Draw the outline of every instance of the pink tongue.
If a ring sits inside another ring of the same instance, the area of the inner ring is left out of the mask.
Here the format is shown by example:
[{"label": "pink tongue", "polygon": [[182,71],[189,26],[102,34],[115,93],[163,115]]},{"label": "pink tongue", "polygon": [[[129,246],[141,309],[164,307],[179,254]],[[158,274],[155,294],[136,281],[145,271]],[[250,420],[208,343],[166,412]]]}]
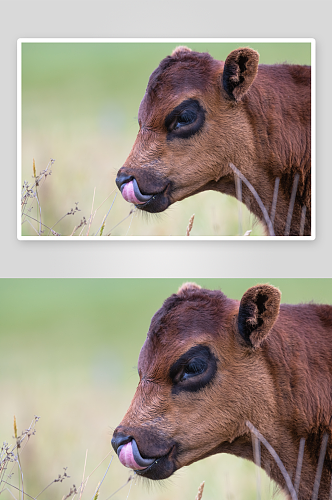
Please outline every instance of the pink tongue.
[{"label": "pink tongue", "polygon": [[133,455],[132,446],[131,442],[129,442],[123,446],[120,452],[119,457],[120,462],[126,467],[136,470],[142,470],[146,468],[146,467],[139,466],[136,462]]},{"label": "pink tongue", "polygon": [[126,183],[123,188],[122,191],[122,195],[124,199],[128,202],[136,204],[141,204],[146,202],[142,202],[137,199],[134,192],[133,181],[129,181],[131,182]]}]

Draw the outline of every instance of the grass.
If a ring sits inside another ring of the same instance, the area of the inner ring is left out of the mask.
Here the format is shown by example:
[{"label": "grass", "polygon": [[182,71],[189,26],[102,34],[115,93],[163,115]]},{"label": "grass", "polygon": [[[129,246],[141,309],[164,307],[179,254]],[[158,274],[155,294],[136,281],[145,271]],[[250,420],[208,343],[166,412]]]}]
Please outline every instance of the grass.
[{"label": "grass", "polygon": [[[50,494],[48,490],[55,484],[67,483],[70,478],[67,472],[67,467],[54,479],[47,484],[38,494],[33,495],[28,493],[25,487],[25,481],[21,457],[32,436],[36,435],[36,427],[39,417],[35,416],[27,429],[18,435],[16,418],[14,415],[14,435],[15,443],[12,447],[5,441],[0,451],[0,496],[7,493],[16,500],[27,498],[34,500],[48,498]],[[252,433],[254,462],[257,466],[256,472],[257,490],[257,499],[270,498],[270,491],[267,496],[262,487],[261,474],[261,465],[260,442],[266,447],[274,459],[283,474],[291,499],[296,500],[300,484],[301,470],[304,452],[304,439],[301,439],[297,465],[293,483],[284,465],[272,447],[253,425],[249,420],[246,424]],[[100,495],[102,485],[110,469],[114,456],[109,452],[106,456],[90,473],[86,474],[88,450],[86,450],[82,479],[78,487],[74,484],[70,486],[69,491],[62,496],[62,500],[72,500],[85,498],[84,493],[90,478],[111,455],[110,461],[102,478],[94,489],[92,500],[97,500]],[[318,496],[319,488],[328,439],[327,433],[323,435],[316,476],[311,499],[316,500]],[[135,473],[131,473],[127,480],[113,492],[103,492],[103,498],[109,500],[114,497],[130,483],[127,500],[130,495],[132,484],[135,479]],[[195,500],[202,500],[205,481],[200,484]],[[271,496],[276,497],[277,488]],[[234,495],[230,492],[229,499]],[[57,490],[55,496],[60,495]],[[332,482],[331,488],[330,497],[332,493]]]},{"label": "grass", "polygon": [[[36,500],[40,497],[45,498],[44,494],[54,483],[61,483],[69,478],[67,472],[67,468],[64,468],[62,473],[60,474],[46,486],[35,496],[30,495],[25,488],[25,479],[23,470],[21,457],[32,436],[36,435],[36,427],[39,417],[35,416],[27,429],[18,434],[17,427],[16,418],[14,415],[14,434],[15,444],[11,446],[6,442],[3,443],[0,453],[0,495],[4,496],[7,492],[12,498],[19,499],[29,498]],[[68,498],[77,492],[75,485],[70,488],[69,494],[63,496],[63,500]]]},{"label": "grass", "polygon": [[[30,184],[25,180],[22,187],[21,200],[21,223],[22,227],[28,224],[37,236],[64,236],[53,228],[58,228],[61,222],[68,216],[74,216],[82,210],[78,206],[79,202],[75,202],[75,208],[72,208],[57,221],[48,225],[43,222],[42,211],[42,207],[40,199],[40,190],[43,184],[52,173],[51,169],[54,164],[55,160],[52,158],[46,168],[37,175],[36,173],[35,160],[33,160],[33,177],[34,181]],[[87,220],[84,215],[78,224],[74,226],[71,232],[67,236],[81,235],[90,236],[91,224],[95,221],[96,214],[101,207],[110,197],[114,193],[115,188],[98,208],[94,209],[95,189],[94,191],[92,205],[90,215]],[[117,193],[115,193],[113,201],[107,213],[103,218],[98,230],[92,235],[97,236],[102,236],[105,229],[106,220],[113,206]],[[128,218],[135,210],[131,209],[127,218],[122,221],[119,224]],[[31,214],[35,208],[36,213],[35,218]],[[112,235],[112,228],[108,234]]]},{"label": "grass", "polygon": [[[14,432],[15,444],[11,446],[4,442],[0,452],[0,495],[8,494],[13,498],[17,500],[27,498],[34,500],[46,498],[50,497],[49,489],[55,484],[61,484],[71,478],[67,473],[67,467],[63,468],[63,472],[50,482],[36,495],[31,495],[26,491],[21,456],[29,442],[31,437],[36,434],[36,427],[39,417],[35,416],[28,428],[19,435],[17,431],[16,417],[14,415]],[[82,479],[80,484],[77,488],[74,483],[61,498],[63,500],[79,498],[81,500],[90,477],[95,473],[109,456],[111,452],[94,468],[90,474],[86,475],[86,466],[88,453],[88,449],[86,452]],[[110,468],[113,459],[112,455],[105,473],[95,488],[93,496],[93,500],[97,500],[99,496],[102,485]],[[126,486],[129,481],[132,480],[132,475],[125,483],[113,493],[107,495],[108,499],[112,498],[116,493]],[[59,491],[57,490],[54,495],[59,497]],[[16,468],[17,474],[14,473]]]},{"label": "grass", "polygon": [[[63,214],[51,208],[54,203],[51,197],[52,187],[49,183],[46,187],[47,178],[53,173],[54,159],[50,160],[46,168],[37,175],[35,160],[32,160],[32,183],[24,180],[21,193],[21,219],[22,235],[32,236],[114,236],[141,235],[142,225],[149,226],[152,216],[141,211],[124,201],[116,188],[96,207],[95,203],[96,195],[96,188],[94,188],[90,212],[87,207],[81,209],[79,203],[72,200],[72,206]],[[202,222],[197,222],[193,230],[195,214],[190,217],[187,228],[184,217],[188,210],[183,211],[177,223],[177,236],[183,236],[207,234],[217,236],[221,228],[216,216],[214,203],[210,208],[206,202],[204,208],[210,215],[210,223],[207,228],[202,226]],[[242,229],[243,225],[252,229],[246,230],[246,235],[258,235],[263,234],[263,227],[245,207],[237,210],[235,206],[235,200],[229,201],[227,197],[223,197],[225,204],[233,207],[228,216],[228,224],[238,216],[239,235],[243,235]],[[173,236],[174,234],[166,232],[174,230],[174,217],[167,225],[164,215],[157,214],[156,218],[165,219],[160,222],[163,236]],[[220,201],[218,193],[201,193],[192,200],[185,200],[184,204],[197,207],[197,197],[205,197],[210,196],[213,203],[213,199]],[[113,218],[119,216],[115,202],[123,206],[124,213],[120,213],[120,220]],[[154,236],[153,229],[153,224],[151,229],[144,233]],[[202,220],[205,225],[206,219],[206,213]],[[156,235],[161,235],[160,227]],[[69,223],[74,218],[75,223]],[[198,211],[202,217],[202,210]],[[83,211],[84,215],[78,213]],[[181,207],[177,207],[181,212]],[[59,218],[55,218],[56,213]]]},{"label": "grass", "polygon": [[[130,497],[133,482],[136,486],[137,478],[134,473],[131,473],[125,482],[114,490],[107,490],[107,485],[105,488],[105,480],[109,472],[114,456],[112,455],[105,472],[102,478],[92,490],[88,492],[87,487],[89,480],[97,470],[100,474],[100,469],[103,463],[109,458],[110,451],[106,456],[88,475],[86,472],[88,450],[86,450],[82,479],[78,487],[74,484],[68,487],[68,480],[72,478],[67,472],[68,468],[64,467],[60,473],[36,494],[30,494],[25,483],[29,483],[28,479],[25,475],[25,469],[22,464],[22,457],[31,437],[36,435],[36,427],[39,417],[35,416],[29,427],[19,435],[17,431],[16,417],[14,417],[14,435],[15,443],[12,447],[8,443],[4,442],[0,452],[0,495],[3,498],[13,498],[16,500],[27,498],[33,500],[42,500],[46,498],[62,498],[62,500],[79,500],[87,498],[109,500],[112,498],[120,498],[121,492],[130,483],[129,488],[127,488],[126,500]],[[205,482],[204,480],[199,487],[195,500],[200,500],[202,499]],[[39,470],[40,475],[48,475],[41,468]],[[259,484],[259,494],[261,498],[261,484]],[[64,482],[67,486],[60,487]]]},{"label": "grass", "polygon": [[[83,215],[79,223],[76,225],[66,234],[58,232],[58,228],[63,220],[69,216],[74,216],[82,210],[78,206],[79,202],[75,202],[75,208],[72,208],[54,223],[47,223],[43,222],[42,211],[42,205],[40,199],[40,190],[43,184],[52,173],[51,169],[54,164],[55,160],[52,158],[46,168],[37,175],[36,170],[35,161],[33,158],[33,181],[31,184],[25,180],[22,187],[21,198],[21,225],[24,233],[23,225],[28,225],[37,236],[110,236],[114,234],[114,230],[124,223],[130,218],[129,226],[125,234],[127,237],[133,221],[134,215],[140,212],[133,204],[128,214],[114,225],[106,229],[106,223],[117,197],[118,193],[116,188],[110,193],[96,209],[94,205],[95,200],[96,188],[94,189],[90,214],[88,218]],[[270,216],[269,215],[257,192],[241,172],[230,162],[230,166],[234,172],[234,181],[236,185],[236,197],[238,201],[238,235],[243,236],[250,236],[254,229],[247,229],[243,234],[243,209],[246,207],[242,205],[242,181],[249,188],[261,209],[263,217],[266,223],[267,233],[271,236],[275,236],[273,224],[277,200],[278,190],[275,188],[274,201]],[[91,230],[96,223],[96,215],[113,194],[113,199],[107,212],[103,217],[100,224],[97,225],[98,229]],[[295,175],[296,184],[293,198],[290,203],[286,227],[284,236],[288,236],[292,217],[298,178],[298,174]],[[261,224],[247,211],[247,219],[245,223],[252,228]],[[195,214],[193,214],[189,220],[185,235],[189,236],[193,229]],[[299,235],[302,236],[304,228],[305,206],[302,209],[302,217]],[[279,186],[279,178],[277,178],[276,186]],[[31,214],[36,212],[35,217]]]}]

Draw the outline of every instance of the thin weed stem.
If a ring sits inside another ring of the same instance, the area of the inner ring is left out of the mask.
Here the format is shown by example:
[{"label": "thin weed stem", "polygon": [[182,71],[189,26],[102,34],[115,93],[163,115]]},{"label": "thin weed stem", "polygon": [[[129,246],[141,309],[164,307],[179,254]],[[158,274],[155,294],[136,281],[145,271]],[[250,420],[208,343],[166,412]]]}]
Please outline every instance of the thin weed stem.
[{"label": "thin weed stem", "polygon": [[86,466],[88,450],[87,448],[86,453],[83,472],[82,482],[81,484],[85,486],[81,488],[80,496],[79,499],[81,500],[81,497],[84,489],[87,483],[87,481],[84,485],[84,479]]},{"label": "thin weed stem", "polygon": [[313,490],[312,496],[312,500],[317,500],[321,478],[324,462],[326,451],[328,440],[328,434],[324,433],[322,440],[319,458],[317,468],[315,480]]},{"label": "thin weed stem", "polygon": [[257,493],[257,500],[261,500],[261,476],[260,472],[261,464],[261,459],[260,442],[259,440],[253,432],[252,434],[252,443],[253,449],[254,461],[257,467],[256,468]]},{"label": "thin weed stem", "polygon": [[287,471],[282,462],[280,458],[274,449],[262,435],[253,425],[250,421],[246,421],[246,425],[250,430],[264,445],[273,457],[279,468],[285,480],[288,489],[291,496],[292,500],[297,500],[297,495],[295,491],[294,487]]},{"label": "thin weed stem", "polygon": [[41,231],[42,220],[41,207],[38,195],[38,191],[36,186],[36,198],[39,210],[39,235],[41,235],[41,234],[42,229]]},{"label": "thin weed stem", "polygon": [[194,213],[190,218],[189,221],[186,231],[186,236],[190,236],[190,233],[192,229],[194,221],[195,215]]},{"label": "thin weed stem", "polygon": [[276,209],[278,194],[280,179],[278,176],[275,180],[275,184],[273,198],[271,212],[270,218],[271,220],[272,226],[274,226],[274,221],[275,217]]},{"label": "thin weed stem", "polygon": [[235,181],[236,195],[238,202],[238,213],[239,231],[239,235],[242,236],[242,182],[240,177],[239,176],[235,176]]},{"label": "thin weed stem", "polygon": [[133,481],[131,481],[130,484],[128,492],[126,499],[127,500],[128,500],[130,492],[131,492],[131,488],[132,488]]},{"label": "thin weed stem", "polygon": [[[21,205],[22,209],[21,213],[21,217],[28,216],[25,212],[27,208],[29,200],[31,201],[29,211],[30,211],[32,207],[32,203],[31,199],[36,198],[38,206],[37,211],[37,218],[38,216],[38,208],[39,210],[39,220],[37,220],[39,227],[39,236],[42,232],[41,228],[42,224],[42,213],[41,206],[38,193],[38,188],[42,182],[46,180],[47,176],[53,172],[49,168],[54,164],[55,160],[51,159],[45,170],[40,173],[39,176],[36,176],[35,162],[33,159],[33,175],[35,182],[30,186],[28,182],[24,181],[21,194]],[[23,219],[22,224],[25,223]]]},{"label": "thin weed stem", "polygon": [[200,485],[198,491],[197,495],[195,499],[196,500],[201,500],[202,498],[205,482],[204,480]]},{"label": "thin weed stem", "polygon": [[16,498],[10,490],[9,488],[3,488],[5,489],[1,491],[6,491],[16,500],[18,500]]},{"label": "thin weed stem", "polygon": [[[92,475],[100,466],[107,458],[112,452],[112,450],[110,450],[110,451],[101,461],[93,470],[87,477],[84,483],[82,479],[82,482],[80,488],[80,490],[82,493],[89,479]],[[111,463],[113,459],[113,455],[112,455],[110,463]],[[84,479],[84,475],[83,473],[83,477]]]},{"label": "thin weed stem", "polygon": [[[113,193],[117,188],[114,188],[111,192],[104,200],[99,206],[96,210],[97,212],[101,207],[108,199]],[[115,197],[116,197],[118,193],[117,191]]]},{"label": "thin weed stem", "polygon": [[275,236],[275,235],[272,224],[267,211],[262,201],[254,187],[251,184],[241,172],[231,163],[229,163],[230,168],[231,168],[236,175],[244,182],[253,195],[257,202],[263,214],[269,233],[270,236]]},{"label": "thin weed stem", "polygon": [[19,472],[19,488],[20,486],[20,480],[22,483],[21,491],[22,495],[22,500],[24,500],[24,478],[22,469],[20,459],[19,452],[17,452],[17,461]]},{"label": "thin weed stem", "polygon": [[298,184],[299,178],[299,174],[295,174],[293,184],[290,202],[288,211],[286,224],[284,236],[289,236],[290,229],[293,212],[295,201]]},{"label": "thin weed stem", "polygon": [[27,219],[25,221],[24,220],[22,224],[23,226],[24,222],[28,222],[32,228],[36,233],[39,237],[40,235],[36,229],[31,222]]},{"label": "thin weed stem", "polygon": [[92,203],[91,212],[89,219],[89,223],[88,230],[86,234],[86,236],[90,236],[89,235],[91,224],[96,212],[96,210],[94,214],[93,215],[93,210],[95,195],[96,188],[95,186],[94,191]]},{"label": "thin weed stem", "polygon": [[[7,485],[25,495],[25,496],[30,498],[34,500],[37,498],[30,495],[25,492],[22,491],[20,488],[13,485],[8,482],[4,481],[2,481],[4,484],[8,484]],[[10,492],[11,491],[7,488],[1,490],[0,494],[4,491],[6,490]]]},{"label": "thin weed stem", "polygon": [[131,475],[125,483],[113,493],[108,497],[107,498],[106,500],[109,500],[111,498],[126,486],[129,482],[133,480],[134,476],[135,475]]},{"label": "thin weed stem", "polygon": [[133,212],[134,211],[136,211],[136,207],[132,209],[131,209],[128,215],[124,218],[118,223],[114,226],[112,228],[107,235],[108,236],[110,236],[112,231],[128,218]]},{"label": "thin weed stem", "polygon": [[[43,227],[47,228],[51,232],[52,232],[53,235],[60,235],[60,234],[54,231],[53,230],[53,229],[46,225],[47,224],[42,223]],[[25,214],[26,217],[28,217],[33,220],[37,222],[39,222],[38,220],[33,217],[29,215]],[[40,237],[42,235],[34,228],[37,233],[37,235],[38,233]]]},{"label": "thin weed stem", "polygon": [[302,208],[301,214],[300,229],[300,233],[299,231],[300,236],[303,236],[304,232],[305,221],[306,213],[306,208],[305,204]]},{"label": "thin weed stem", "polygon": [[[24,480],[23,473],[20,461],[19,448],[22,452],[30,438],[35,432],[35,425],[39,418],[35,416],[29,427],[19,436],[17,434],[16,418],[14,416],[14,431],[16,442],[11,448],[5,443],[2,448],[0,457],[1,461],[1,468],[0,487],[3,484],[7,484],[12,487],[12,486],[22,493],[22,499],[24,499]],[[19,480],[19,488],[15,487],[10,483],[4,479],[6,472],[7,474],[7,479],[9,479],[13,472],[14,468],[17,463],[19,472],[18,476]],[[12,463],[9,473],[7,472],[8,464]],[[9,488],[1,488],[0,495],[4,490]],[[15,450],[18,454],[14,455]],[[20,485],[21,480],[22,482],[22,488]]]},{"label": "thin weed stem", "polygon": [[304,453],[305,442],[305,438],[301,438],[300,442],[299,449],[297,464],[295,475],[294,487],[297,495],[298,495],[299,488],[301,475],[302,466]]},{"label": "thin weed stem", "polygon": [[[89,475],[88,477],[91,477],[92,475],[100,466],[112,452],[112,450],[110,450],[110,451],[101,461],[93,470]],[[112,459],[113,461],[113,457],[112,455]]]},{"label": "thin weed stem", "polygon": [[[95,236],[99,233],[103,225],[104,224],[105,224],[106,219],[108,216],[114,204],[115,200],[117,196],[117,193],[116,193],[112,203],[106,215],[105,216],[103,221],[99,228],[95,234]],[[114,191],[113,189],[112,193]]]},{"label": "thin weed stem", "polygon": [[127,230],[126,235],[127,236],[131,226],[135,212],[135,209],[132,214],[132,217],[131,217],[129,225]]},{"label": "thin weed stem", "polygon": [[107,474],[111,464],[113,460],[113,456],[112,456],[105,473],[96,490],[94,496],[91,500],[95,500],[94,499],[96,496]]}]

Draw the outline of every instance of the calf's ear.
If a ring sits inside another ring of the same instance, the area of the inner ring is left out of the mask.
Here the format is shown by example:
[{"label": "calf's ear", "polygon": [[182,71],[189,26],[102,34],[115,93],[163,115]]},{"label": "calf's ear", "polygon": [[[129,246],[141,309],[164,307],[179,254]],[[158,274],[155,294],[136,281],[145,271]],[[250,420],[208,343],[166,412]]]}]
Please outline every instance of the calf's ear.
[{"label": "calf's ear", "polygon": [[223,87],[230,98],[236,101],[240,101],[250,87],[256,76],[258,68],[259,54],[255,50],[248,48],[241,48],[231,52],[226,59],[224,66],[223,77]]},{"label": "calf's ear", "polygon": [[237,322],[239,332],[247,344],[255,348],[260,346],[262,342],[267,336],[274,324],[277,318],[279,313],[281,293],[277,288],[269,285],[258,285],[249,289],[243,296],[241,300],[240,305]]}]

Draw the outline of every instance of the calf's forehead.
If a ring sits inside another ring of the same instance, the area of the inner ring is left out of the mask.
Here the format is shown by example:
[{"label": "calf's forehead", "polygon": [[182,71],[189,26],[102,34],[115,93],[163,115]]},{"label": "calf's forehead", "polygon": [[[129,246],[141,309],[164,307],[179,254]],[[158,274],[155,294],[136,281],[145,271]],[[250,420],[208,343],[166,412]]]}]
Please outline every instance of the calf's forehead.
[{"label": "calf's forehead", "polygon": [[144,122],[152,111],[164,114],[177,105],[184,98],[196,97],[203,94],[216,83],[216,74],[223,68],[223,63],[215,60],[208,54],[204,54],[193,52],[189,52],[174,58],[171,57],[164,59],[150,77],[147,88],[139,109],[138,118]]},{"label": "calf's forehead", "polygon": [[232,318],[237,307],[236,302],[228,299],[220,292],[219,297],[199,297],[200,300],[178,300],[174,295],[176,304],[167,309],[167,300],[164,305],[153,317],[147,337],[139,356],[138,367],[141,372],[146,374],[154,369],[155,365],[162,367],[170,367],[178,358],[192,347],[199,344],[216,346],[219,341],[226,340],[232,322]]}]

